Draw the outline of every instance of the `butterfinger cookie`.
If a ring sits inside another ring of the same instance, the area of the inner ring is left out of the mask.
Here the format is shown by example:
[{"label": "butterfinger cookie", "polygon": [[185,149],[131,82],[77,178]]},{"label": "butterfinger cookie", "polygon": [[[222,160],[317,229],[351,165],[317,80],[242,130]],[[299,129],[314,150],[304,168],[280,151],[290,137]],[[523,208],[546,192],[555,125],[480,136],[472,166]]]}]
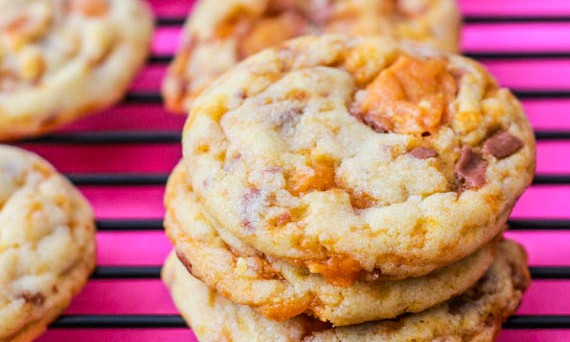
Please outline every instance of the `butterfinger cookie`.
[{"label": "butterfinger cookie", "polygon": [[500,331],[502,322],[514,312],[521,301],[522,296],[530,281],[525,251],[513,241],[503,241],[500,246],[496,260],[484,277],[473,287],[465,293],[438,306],[418,314],[405,315],[395,319],[334,328],[307,316],[300,316],[284,322],[272,321],[255,312],[248,307],[236,305],[215,292],[189,274],[173,253],[163,267],[163,279],[169,287],[175,304],[201,342],[220,341],[229,340],[239,342],[264,341],[343,342],[378,341],[389,342],[467,341],[493,341]]},{"label": "butterfinger cookie", "polygon": [[47,327],[66,307],[86,282],[95,265],[95,227],[93,214],[90,206],[81,194],[46,162],[33,154],[14,148],[0,146],[0,275],[0,341],[30,341],[41,334]]},{"label": "butterfinger cookie", "polygon": [[398,278],[417,277],[460,260],[486,244],[500,233],[516,201],[531,182],[535,167],[535,145],[534,136],[521,105],[508,89],[500,88],[492,76],[478,63],[462,56],[442,55],[423,46],[404,46],[389,38],[351,38],[343,36],[300,37],[277,48],[265,50],[243,62],[218,80],[195,101],[183,133],[184,160],[193,189],[209,214],[218,221],[217,231],[225,231],[268,256],[302,265],[334,282],[350,281],[363,272],[376,272],[379,277]]},{"label": "butterfinger cookie", "polygon": [[186,113],[190,107],[191,101],[216,78],[232,67],[241,60],[261,50],[283,42],[288,39],[308,34],[325,33],[340,33],[358,35],[388,34],[403,40],[427,42],[449,52],[458,52],[460,18],[454,0],[272,0],[201,0],[195,6],[185,26],[184,39],[177,55],[169,70],[163,86],[163,93],[167,107],[172,111]]},{"label": "butterfinger cookie", "polygon": [[399,281],[356,282],[352,284],[331,284],[318,275],[310,273],[305,269],[280,260],[270,259],[242,245],[234,238],[225,241],[215,229],[216,223],[202,208],[186,178],[183,164],[179,164],[172,174],[167,187],[165,228],[168,235],[175,246],[176,252],[191,273],[221,294],[236,303],[250,306],[256,311],[269,318],[282,321],[303,313],[307,313],[338,326],[396,317],[404,313],[419,312],[444,301],[465,291],[481,278],[492,263],[496,244],[492,243],[470,256],[454,264],[419,278],[411,278]]},{"label": "butterfinger cookie", "polygon": [[145,4],[138,0],[1,0],[0,5],[0,141],[37,135],[49,131],[89,113],[108,107],[120,99],[146,58],[149,49],[153,28],[153,19]]}]

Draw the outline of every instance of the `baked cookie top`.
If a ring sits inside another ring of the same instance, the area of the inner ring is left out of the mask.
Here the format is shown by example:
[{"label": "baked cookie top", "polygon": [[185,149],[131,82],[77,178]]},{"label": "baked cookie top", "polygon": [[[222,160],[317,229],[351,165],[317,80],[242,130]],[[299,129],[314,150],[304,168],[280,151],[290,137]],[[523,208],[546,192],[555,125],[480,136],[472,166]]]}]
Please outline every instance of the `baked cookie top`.
[{"label": "baked cookie top", "polygon": [[138,0],[0,0],[0,141],[35,135],[52,130],[85,114],[108,107],[120,99],[147,56],[153,29],[153,19],[146,5]]},{"label": "baked cookie top", "polygon": [[305,269],[277,259],[272,259],[250,249],[228,234],[220,235],[216,229],[217,224],[203,209],[186,178],[184,167],[181,163],[172,174],[167,187],[165,205],[167,209],[165,224],[167,234],[172,241],[180,259],[192,274],[235,303],[247,305],[268,318],[282,321],[303,313],[307,313],[338,326],[396,317],[404,313],[419,312],[444,301],[465,291],[479,280],[492,264],[496,245],[495,241],[463,260],[419,278],[410,278],[398,281],[381,281],[332,284],[319,275],[311,274]]},{"label": "baked cookie top", "polygon": [[501,231],[517,199],[531,182],[535,167],[535,145],[533,133],[520,104],[510,91],[499,87],[493,77],[479,64],[465,57],[439,54],[423,46],[404,46],[389,38],[351,38],[340,36],[301,37],[274,49],[266,50],[247,60],[221,78],[195,101],[183,133],[184,160],[193,189],[220,227],[266,255],[299,264],[330,279],[345,277],[376,269],[381,275],[400,277],[419,276],[463,258],[488,242]]},{"label": "baked cookie top", "polygon": [[211,289],[189,274],[173,253],[163,267],[163,278],[169,287],[174,301],[182,315],[202,342],[226,341],[247,342],[254,341],[321,342],[384,341],[388,342],[469,341],[492,341],[499,334],[502,322],[515,311],[521,301],[522,296],[530,281],[524,250],[513,242],[508,241],[501,243],[497,257],[493,265],[483,278],[472,288],[464,294],[438,306],[418,314],[405,315],[395,319],[334,328],[307,316],[300,316],[284,322],[271,321],[247,307],[234,304]]},{"label": "baked cookie top", "polygon": [[31,340],[43,332],[49,323],[63,311],[73,297],[86,282],[95,265],[95,227],[93,214],[90,206],[80,193],[45,161],[30,153],[14,148],[4,146],[0,148],[0,275],[0,341],[11,340]]},{"label": "baked cookie top", "polygon": [[[187,113],[192,100],[216,78],[228,70],[241,60],[265,48],[271,47],[292,38],[308,34],[333,33],[360,35],[388,34],[403,40],[427,42],[447,52],[457,52],[459,43],[460,17],[454,0],[224,0],[222,6],[219,0],[200,0],[195,6],[186,24],[183,41],[176,57],[170,68],[163,85],[163,93],[167,108],[176,112]],[[215,55],[215,63],[211,62]]]}]

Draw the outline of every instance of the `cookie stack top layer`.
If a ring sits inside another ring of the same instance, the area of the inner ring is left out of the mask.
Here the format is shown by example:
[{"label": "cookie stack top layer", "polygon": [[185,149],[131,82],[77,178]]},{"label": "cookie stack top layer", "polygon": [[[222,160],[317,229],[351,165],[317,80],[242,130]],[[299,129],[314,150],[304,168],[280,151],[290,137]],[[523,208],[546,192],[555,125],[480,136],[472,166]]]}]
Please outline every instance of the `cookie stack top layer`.
[{"label": "cookie stack top layer", "polygon": [[143,2],[136,0],[5,0],[0,2],[0,141],[39,134],[54,129],[83,115],[107,107],[120,99],[146,58],[149,49],[153,28],[152,16]]},{"label": "cookie stack top layer", "polygon": [[262,52],[242,63],[219,79],[195,101],[183,134],[184,160],[192,187],[208,212],[220,223],[219,230],[228,232],[266,255],[304,266],[334,283],[350,282],[364,270],[392,279],[423,275],[467,256],[488,242],[501,231],[515,202],[529,184],[534,173],[535,145],[532,131],[519,102],[477,63],[464,57],[441,54],[423,46],[400,44],[389,38],[352,38],[341,36],[303,37]]},{"label": "cookie stack top layer", "polygon": [[[215,79],[243,59],[265,48],[271,47],[292,38],[308,34],[333,33],[360,35],[391,35],[403,40],[420,41],[434,45],[445,51],[458,52],[460,18],[455,2],[451,0],[340,0],[333,1],[311,0],[226,0],[221,6],[218,0],[201,0],[194,8],[185,28],[184,40],[175,60],[172,65],[163,86],[163,94],[168,108],[177,112],[187,112],[192,100]],[[214,55],[217,62],[211,63]]]},{"label": "cookie stack top layer", "polygon": [[54,318],[68,305],[72,298],[86,282],[95,265],[95,227],[93,214],[90,206],[81,194],[46,162],[33,154],[9,147],[0,147],[0,275],[0,340],[30,340],[41,333]]}]

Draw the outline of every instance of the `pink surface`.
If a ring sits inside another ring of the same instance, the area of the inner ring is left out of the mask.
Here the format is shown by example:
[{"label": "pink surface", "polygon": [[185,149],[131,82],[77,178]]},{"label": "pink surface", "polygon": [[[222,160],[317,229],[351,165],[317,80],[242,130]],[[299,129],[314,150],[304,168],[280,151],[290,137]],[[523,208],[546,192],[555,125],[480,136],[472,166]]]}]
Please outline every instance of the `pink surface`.
[{"label": "pink surface", "polygon": [[[105,173],[109,172],[168,173],[181,156],[179,144],[71,145],[27,144],[25,147],[42,155],[64,173]],[[176,310],[170,300],[166,289],[159,280],[92,280],[67,310],[67,314],[175,314]],[[570,23],[529,24],[467,24],[463,33],[463,48],[467,51],[525,51],[529,52],[570,51]],[[82,186],[81,189],[94,206],[98,219],[160,219],[164,212],[162,204],[163,186]],[[162,231],[101,232],[97,233],[98,249],[98,265],[115,266],[160,265],[172,247]],[[158,104],[139,105],[121,104],[116,107],[84,119],[65,128],[69,132],[112,130],[179,131],[184,122],[184,117],[168,115]],[[485,61],[486,65],[503,85],[520,89],[570,89],[570,60],[524,60]],[[52,329],[40,341],[185,341],[196,342],[190,329]],[[500,15],[515,16],[557,16],[570,15],[570,5],[567,0],[459,0],[462,10],[469,15],[486,16]],[[506,234],[526,246],[531,265],[565,266],[570,264],[570,230],[564,231],[511,231]],[[513,213],[514,218],[570,218],[570,185],[564,186],[533,186],[522,196]],[[534,282],[519,310],[520,314],[570,314],[570,281],[541,281]],[[534,127],[538,129],[570,129],[570,100],[524,100],[524,106]],[[538,173],[570,173],[570,141],[543,141],[538,144]],[[510,330],[502,333],[499,341],[570,341],[570,330]],[[166,65],[153,64],[144,69],[130,89],[134,92],[158,92]],[[154,54],[166,55],[174,53],[181,30],[177,27],[158,27],[152,49]],[[163,17],[185,17],[194,2],[190,0],[148,0],[156,13]]]},{"label": "pink surface", "polygon": [[[570,63],[563,60],[536,60],[534,61],[484,61],[483,63],[495,76],[501,85],[509,88],[526,89],[559,89],[570,88]],[[166,71],[167,65],[151,65],[142,72],[131,88],[134,91],[158,91],[161,85],[162,79]]]},{"label": "pink surface", "polygon": [[55,342],[70,341],[93,342],[110,341],[133,342],[178,342],[182,341],[187,342],[198,342],[193,333],[188,329],[72,329],[68,330],[58,329],[53,329],[49,331],[37,341],[42,342]]},{"label": "pink surface", "polygon": [[[517,203],[511,215],[516,218],[570,218],[570,201],[568,201],[570,194],[570,186],[566,185],[562,186],[532,186],[525,192]],[[567,263],[570,264],[570,258]]]},{"label": "pink surface", "polygon": [[567,0],[550,0],[546,1],[528,0],[459,0],[460,7],[463,13],[467,15],[479,15],[528,16],[553,16],[570,15],[570,10]]},{"label": "pink surface", "polygon": [[195,2],[194,0],[146,0],[150,4],[157,16],[166,17],[176,17],[185,16],[190,10]]},{"label": "pink surface", "polygon": [[[75,298],[70,306],[66,311],[67,315],[76,314],[84,315],[89,314],[97,315],[110,314],[140,315],[157,314],[171,315],[178,313],[170,298],[167,288],[160,280],[94,280]],[[536,280],[531,286],[525,295],[524,300],[516,314],[528,314],[561,315],[570,314],[570,309],[567,304],[570,299],[570,281],[554,281]],[[150,292],[153,296],[147,296]]]},{"label": "pink surface", "polygon": [[566,51],[570,50],[570,39],[568,39],[570,32],[570,23],[524,24],[479,24],[465,25],[462,35],[462,48],[466,51]]},{"label": "pink surface", "polygon": [[[80,188],[93,205],[98,218],[161,218],[164,212],[162,202],[163,190],[162,186],[154,186],[138,187],[126,186],[104,187],[82,186]],[[533,186],[524,193],[514,209],[512,216],[516,218],[570,218],[570,201],[566,201],[570,194],[570,186],[550,186]],[[109,201],[110,197],[114,200]]]},{"label": "pink surface", "polygon": [[153,218],[161,218],[164,214],[164,210],[162,202],[164,190],[162,186],[133,187],[129,186],[99,187],[89,186],[80,187],[80,189],[90,202],[94,208],[96,216],[101,219],[114,218],[120,219]]},{"label": "pink surface", "polygon": [[182,154],[180,144],[160,144],[140,145],[128,144],[118,146],[113,144],[105,145],[68,145],[26,144],[23,148],[37,153],[51,162],[60,171],[66,173],[77,173],[134,172],[144,173],[161,172],[170,172],[180,159]]},{"label": "pink surface", "polygon": [[[29,150],[34,151],[48,160],[59,170],[65,173],[107,173],[128,172],[151,173],[169,173],[181,157],[181,149],[180,144],[123,145],[120,149],[113,145],[48,145],[30,144],[23,146]],[[570,173],[570,141],[539,141],[537,145],[537,173]]]},{"label": "pink surface", "polygon": [[526,100],[522,101],[524,107],[531,123],[535,129],[570,129],[570,100],[550,100]]},{"label": "pink surface", "polygon": [[483,63],[497,79],[502,86],[520,89],[570,89],[570,63],[566,60],[538,60],[536,61],[497,61],[491,62],[487,61]]},{"label": "pink surface", "polygon": [[[50,331],[38,341],[43,342],[52,342],[69,341],[81,335],[81,342],[115,341],[130,342],[152,342],[156,341],[173,342],[178,341],[197,342],[195,336],[188,330],[177,329],[151,330],[128,330],[124,329],[110,330],[86,330],[88,329],[68,331],[55,329]],[[501,332],[498,342],[506,342],[510,341],[525,342],[547,341],[552,342],[567,342],[570,337],[570,332],[566,330],[509,330]]]},{"label": "pink surface", "polygon": [[136,131],[168,130],[179,131],[183,125],[186,117],[181,115],[177,116],[169,114],[161,105],[135,105],[121,104],[113,108],[87,117],[69,125],[61,130],[68,132],[90,130],[113,131],[121,131],[138,130]]},{"label": "pink surface", "polygon": [[[79,340],[83,342],[115,341],[130,342],[153,342],[157,341],[166,342],[176,342],[180,341],[191,342],[197,342],[197,340],[190,330],[186,329],[130,329],[88,329],[68,330],[54,329],[49,331],[46,335],[39,339],[40,342],[51,342],[72,341]],[[508,330],[502,332],[499,338],[498,342],[509,342],[513,341],[522,342],[535,342],[539,341],[560,342],[567,342],[570,337],[570,332],[566,330]]]},{"label": "pink surface", "polygon": [[[162,264],[172,249],[172,245],[162,230],[158,231],[144,232],[129,231],[123,232],[99,232],[97,235],[98,248],[97,253],[97,265],[118,266],[155,265],[162,265]],[[129,246],[129,248],[124,247]]]},{"label": "pink surface", "polygon": [[[566,51],[570,50],[570,23],[544,23],[536,24],[518,23],[516,24],[469,24],[465,25],[462,35],[462,46],[463,50],[472,52],[477,51]],[[182,29],[169,27],[158,29],[155,36],[155,40],[152,49],[153,53],[158,54],[173,54],[177,46],[171,42],[178,42]]]},{"label": "pink surface", "polygon": [[[99,232],[97,236],[98,246],[98,264],[110,266],[127,265],[161,265],[172,248],[171,243],[162,231],[140,232]],[[547,265],[566,266],[570,257],[570,250],[567,243],[570,239],[570,231],[509,231],[507,235],[525,246],[529,254],[529,261],[531,265]]]}]

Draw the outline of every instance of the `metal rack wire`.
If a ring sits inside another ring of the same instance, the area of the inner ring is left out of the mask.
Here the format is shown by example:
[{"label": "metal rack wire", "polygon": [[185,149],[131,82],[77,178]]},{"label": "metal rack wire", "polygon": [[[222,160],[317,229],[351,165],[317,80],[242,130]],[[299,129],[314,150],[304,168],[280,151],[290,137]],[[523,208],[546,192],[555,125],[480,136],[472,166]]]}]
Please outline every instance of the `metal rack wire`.
[{"label": "metal rack wire", "polygon": [[[179,144],[181,136],[178,131],[152,131],[98,132],[58,133],[45,137],[21,142],[24,146],[31,143],[56,144]],[[186,326],[181,317],[176,315],[70,315],[62,317],[51,325],[55,328],[180,328]],[[78,185],[114,186],[133,186],[164,185],[168,174],[129,173],[131,174],[67,174],[72,182]],[[513,317],[503,326],[507,329],[570,329],[570,315],[523,315]],[[93,276],[94,279],[155,279],[160,277],[160,268],[156,266],[140,267],[110,267],[98,267]],[[570,52],[544,51],[523,53],[513,52],[466,52],[469,56],[482,60],[570,59]],[[98,220],[97,225],[99,231],[159,231],[163,229],[161,220],[134,219],[136,220]],[[563,16],[517,17],[482,16],[471,16],[464,19],[468,24],[491,23],[517,23],[570,22],[570,17]],[[518,219],[509,221],[512,230],[547,230],[570,231],[570,220],[550,219]],[[521,99],[570,99],[570,89],[550,90],[537,90],[519,89],[514,91]],[[563,267],[531,267],[532,279],[563,279],[570,280],[570,265]],[[160,105],[162,101],[159,92],[130,92],[123,102],[131,104],[149,104]],[[533,184],[547,185],[570,185],[570,174],[537,174]],[[538,141],[557,140],[570,141],[570,130],[538,130],[536,136]],[[185,17],[163,17],[157,19],[157,25],[161,27],[183,25]],[[172,55],[152,55],[149,60],[150,64],[165,65],[172,59]]]}]

